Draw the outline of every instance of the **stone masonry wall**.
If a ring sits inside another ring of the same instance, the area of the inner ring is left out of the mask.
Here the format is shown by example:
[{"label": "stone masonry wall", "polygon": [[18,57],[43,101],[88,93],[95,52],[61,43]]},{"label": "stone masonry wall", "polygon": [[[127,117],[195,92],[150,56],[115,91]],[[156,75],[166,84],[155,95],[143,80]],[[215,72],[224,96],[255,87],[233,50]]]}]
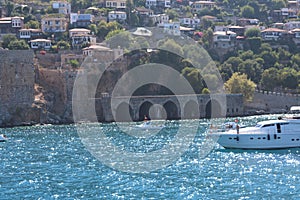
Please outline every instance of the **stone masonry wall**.
[{"label": "stone masonry wall", "polygon": [[0,50],[0,116],[0,126],[7,125],[13,125],[16,123],[20,123],[24,122],[23,118],[27,118],[29,120],[34,120],[35,116],[30,112],[23,112],[31,108],[34,101],[34,80],[35,76],[34,71],[34,65],[33,61],[34,55],[32,51],[22,50],[9,51],[5,50]]}]

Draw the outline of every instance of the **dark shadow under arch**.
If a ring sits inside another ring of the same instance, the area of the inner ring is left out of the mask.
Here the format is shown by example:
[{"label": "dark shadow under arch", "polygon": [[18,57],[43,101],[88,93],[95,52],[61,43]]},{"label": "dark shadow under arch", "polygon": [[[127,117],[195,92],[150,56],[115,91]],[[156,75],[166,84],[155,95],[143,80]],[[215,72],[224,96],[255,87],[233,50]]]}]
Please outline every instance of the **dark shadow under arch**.
[{"label": "dark shadow under arch", "polygon": [[132,121],[133,111],[133,110],[129,104],[125,102],[121,102],[123,103],[119,104],[116,110],[115,117],[115,121],[120,122],[125,122]]},{"label": "dark shadow under arch", "polygon": [[180,119],[180,111],[176,104],[172,101],[168,101],[162,106],[165,108],[167,116],[166,115],[166,119]]},{"label": "dark shadow under arch", "polygon": [[198,119],[200,118],[199,105],[198,103],[193,100],[191,100],[187,102],[184,107],[184,119]]},{"label": "dark shadow under arch", "polygon": [[151,107],[152,105],[153,107],[153,103],[149,102],[150,101],[146,101],[140,106],[139,111],[139,121],[140,121],[144,120],[144,116],[150,117],[149,116],[149,111]]},{"label": "dark shadow under arch", "polygon": [[217,118],[222,117],[221,107],[220,103],[216,100],[211,100],[206,104],[205,113],[205,118],[209,118],[207,119],[213,118]]}]

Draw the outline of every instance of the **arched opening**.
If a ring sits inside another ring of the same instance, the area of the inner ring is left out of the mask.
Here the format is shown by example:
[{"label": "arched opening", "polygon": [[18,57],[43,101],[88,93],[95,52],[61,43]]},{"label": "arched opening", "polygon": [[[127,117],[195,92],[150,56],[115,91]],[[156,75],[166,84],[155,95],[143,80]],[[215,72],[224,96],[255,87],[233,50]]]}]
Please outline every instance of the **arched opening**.
[{"label": "arched opening", "polygon": [[120,122],[132,121],[133,111],[133,110],[129,104],[124,102],[120,103],[122,104],[119,104],[116,110],[115,115],[115,121]]},{"label": "arched opening", "polygon": [[140,106],[139,111],[139,119],[140,121],[144,120],[144,119],[145,114],[148,118],[149,116],[149,111],[151,107],[151,106],[154,104],[148,101],[147,101],[145,102]]},{"label": "arched opening", "polygon": [[218,101],[214,100],[210,100],[206,105],[205,113],[205,117],[208,118],[215,118],[222,117],[221,106]]},{"label": "arched opening", "polygon": [[165,108],[167,115],[165,118],[168,119],[180,119],[179,110],[177,106],[174,102],[170,101],[166,102],[163,106]]},{"label": "arched opening", "polygon": [[199,108],[199,104],[196,102],[192,100],[191,100],[187,102],[184,107],[184,118],[187,119],[198,119],[200,117]]}]

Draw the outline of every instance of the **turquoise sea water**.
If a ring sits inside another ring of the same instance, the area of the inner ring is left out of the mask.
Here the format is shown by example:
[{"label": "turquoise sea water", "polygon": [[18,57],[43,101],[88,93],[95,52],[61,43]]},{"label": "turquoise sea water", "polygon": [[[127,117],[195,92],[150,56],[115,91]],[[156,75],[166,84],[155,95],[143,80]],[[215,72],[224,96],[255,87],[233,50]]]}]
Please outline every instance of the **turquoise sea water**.
[{"label": "turquoise sea water", "polygon": [[[188,150],[172,163],[160,169],[147,173],[133,173],[121,171],[106,165],[85,147],[74,125],[21,127],[0,130],[10,138],[9,142],[0,143],[1,160],[0,165],[0,199],[227,199],[300,199],[300,149],[265,151],[250,151],[226,150],[217,145],[204,157],[199,157],[205,137],[205,132],[209,124],[208,120],[192,120],[188,121],[172,121],[166,122],[166,127],[157,134],[146,137],[135,137],[120,131],[116,124],[80,124],[88,131],[95,127],[100,127],[113,144],[125,151],[146,153],[158,150],[175,138],[178,127],[182,127],[184,131],[189,132],[198,127],[196,134]],[[277,118],[275,116],[240,117],[240,122],[247,125],[252,125],[261,120],[269,118]],[[126,130],[130,131],[134,124],[122,123]],[[114,160],[114,155],[109,159]]]}]

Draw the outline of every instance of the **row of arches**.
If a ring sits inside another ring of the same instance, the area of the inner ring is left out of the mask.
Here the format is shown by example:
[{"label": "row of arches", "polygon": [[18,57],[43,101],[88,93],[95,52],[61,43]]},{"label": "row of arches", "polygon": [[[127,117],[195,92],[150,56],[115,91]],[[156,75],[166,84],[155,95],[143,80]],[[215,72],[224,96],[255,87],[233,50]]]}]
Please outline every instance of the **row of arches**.
[{"label": "row of arches", "polygon": [[[127,121],[136,120],[140,121],[144,119],[144,115],[152,119],[168,119],[166,120],[175,119],[196,119],[201,117],[199,111],[199,104],[192,100],[188,101],[183,107],[183,112],[179,106],[178,100],[175,104],[171,99],[162,105],[153,104],[152,102],[148,101],[143,102],[138,108],[138,119],[136,119],[137,116],[134,116],[134,111],[132,107],[127,103],[123,102],[119,104],[115,111],[115,121]],[[217,117],[221,117],[221,106],[219,102],[215,100],[210,100],[205,107],[205,118]]]}]

